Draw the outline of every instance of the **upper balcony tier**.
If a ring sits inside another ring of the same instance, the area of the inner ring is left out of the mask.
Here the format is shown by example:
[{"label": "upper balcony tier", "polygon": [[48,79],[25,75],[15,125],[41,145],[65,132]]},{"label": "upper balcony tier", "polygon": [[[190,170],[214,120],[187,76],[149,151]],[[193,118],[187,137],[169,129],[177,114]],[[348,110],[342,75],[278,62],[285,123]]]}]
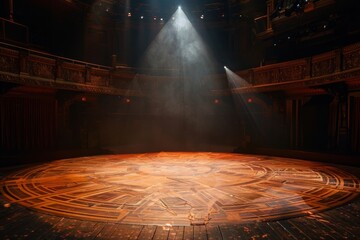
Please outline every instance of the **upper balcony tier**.
[{"label": "upper balcony tier", "polygon": [[[161,76],[153,73],[142,73],[137,69],[118,66],[110,67],[69,59],[4,43],[0,43],[0,82],[5,82],[31,86],[37,86],[76,91],[115,95],[138,96],[146,95],[146,88],[153,83],[159,84],[157,80],[166,81],[173,81],[180,80],[180,76],[171,74],[171,78],[165,74],[171,70],[162,72]],[[306,58],[259,67],[237,72],[248,84],[230,89],[228,87],[225,73],[210,77],[221,82],[222,89],[209,89],[209,95],[226,95],[232,93],[286,91],[296,91],[300,89],[315,89],[319,87],[341,82],[345,82],[349,89],[360,90],[360,42],[343,48]],[[142,85],[141,91],[131,84],[135,78],[137,82],[137,86]],[[210,76],[204,76],[204,81]]]}]

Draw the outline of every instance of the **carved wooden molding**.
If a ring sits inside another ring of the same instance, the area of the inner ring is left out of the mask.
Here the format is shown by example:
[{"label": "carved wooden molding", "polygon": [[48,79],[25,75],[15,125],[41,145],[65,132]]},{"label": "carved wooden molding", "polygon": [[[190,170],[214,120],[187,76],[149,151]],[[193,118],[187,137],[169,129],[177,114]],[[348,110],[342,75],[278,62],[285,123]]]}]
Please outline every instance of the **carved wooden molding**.
[{"label": "carved wooden molding", "polygon": [[[146,74],[136,74],[134,70],[129,68],[119,69],[113,69],[88,63],[58,57],[30,51],[25,49],[14,50],[0,47],[0,73],[1,81],[17,83],[28,85],[46,86],[83,91],[97,92],[101,92],[105,94],[119,94],[128,90],[127,94],[140,94],[131,90],[131,82],[135,79],[147,95],[146,89],[155,89],[161,87],[162,84],[177,81],[176,77],[171,77],[167,75],[158,76],[154,76]],[[360,42],[343,48],[311,57],[269,65],[237,72],[244,79],[253,86],[244,86],[230,90],[235,93],[261,91],[275,91],[298,87],[308,87],[353,79],[359,79],[360,75]],[[208,76],[204,76],[204,82],[208,78],[215,79],[219,81],[226,81],[226,75],[214,75]],[[211,93],[222,94],[229,94],[229,91],[219,90]]]},{"label": "carved wooden molding", "polygon": [[45,78],[54,79],[55,77],[55,69],[56,61],[57,60],[48,58],[35,55],[29,55],[27,59],[28,63],[28,73],[33,76],[41,77]]},{"label": "carved wooden molding", "polygon": [[[240,88],[232,89],[231,92],[236,94],[240,94],[250,92],[264,92],[284,90],[295,88],[300,88],[318,86],[339,82],[353,81],[355,78],[358,82],[360,78],[360,67],[358,68],[349,70],[341,72],[313,78],[287,82],[270,84],[265,84],[261,85],[244,87]],[[212,92],[217,95],[226,95],[229,93],[226,91],[216,91],[216,90]]]},{"label": "carved wooden molding", "polygon": [[116,95],[123,96],[121,95],[132,96],[143,96],[143,94],[138,91],[125,89],[120,89],[111,87],[99,86],[89,84],[85,84],[69,82],[65,81],[51,80],[46,78],[36,77],[28,75],[23,75],[5,72],[0,71],[0,77],[1,81],[6,82],[16,83],[24,85],[37,86],[53,88],[60,89],[78,91],[85,92],[89,92],[101,94]]}]

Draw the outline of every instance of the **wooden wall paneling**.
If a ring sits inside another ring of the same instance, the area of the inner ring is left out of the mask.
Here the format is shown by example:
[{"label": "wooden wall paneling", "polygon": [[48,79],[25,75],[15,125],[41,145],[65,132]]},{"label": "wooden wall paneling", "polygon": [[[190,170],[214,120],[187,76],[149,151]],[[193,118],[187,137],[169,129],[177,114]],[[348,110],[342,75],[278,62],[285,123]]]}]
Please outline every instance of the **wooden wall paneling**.
[{"label": "wooden wall paneling", "polygon": [[336,71],[337,67],[337,53],[336,51],[333,51],[329,52],[312,57],[312,77],[315,77],[334,73]]},{"label": "wooden wall paneling", "polygon": [[15,50],[5,48],[1,48],[0,46],[0,71],[15,73],[19,73],[20,66],[19,65],[19,52]]},{"label": "wooden wall paneling", "polygon": [[30,54],[28,58],[29,70],[29,74],[32,76],[40,77],[50,79],[55,79],[56,65],[56,60],[52,58],[48,58]]},{"label": "wooden wall paneling", "polygon": [[356,153],[360,153],[360,96],[351,96],[350,99],[350,130],[349,128],[350,135],[350,139],[351,151]]},{"label": "wooden wall paneling", "polygon": [[360,67],[360,43],[356,43],[356,44],[351,45],[343,48],[343,70],[347,70],[355,68]]},{"label": "wooden wall paneling", "polygon": [[85,70],[86,66],[84,65],[66,62],[63,62],[62,66],[62,77],[64,80],[65,81],[77,83],[85,83],[86,79],[85,80],[86,76]]},{"label": "wooden wall paneling", "polygon": [[110,73],[108,70],[93,68],[91,68],[90,73],[90,80],[91,84],[102,86],[109,86],[110,78]]},{"label": "wooden wall paneling", "polygon": [[300,59],[298,60],[290,61],[282,63],[277,65],[279,68],[279,78],[277,82],[285,82],[304,79],[307,77],[307,59]]}]

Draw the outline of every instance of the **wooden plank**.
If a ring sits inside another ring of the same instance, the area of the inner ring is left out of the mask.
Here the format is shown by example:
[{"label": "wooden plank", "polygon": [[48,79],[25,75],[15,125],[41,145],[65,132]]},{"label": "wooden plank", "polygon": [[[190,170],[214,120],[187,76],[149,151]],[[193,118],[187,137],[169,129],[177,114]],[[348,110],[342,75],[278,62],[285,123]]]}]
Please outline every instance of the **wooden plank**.
[{"label": "wooden plank", "polygon": [[[357,224],[358,226],[358,220],[354,220],[357,222],[349,222],[351,223],[342,220],[342,219],[338,217],[335,211],[333,211],[329,212],[319,213],[318,215],[322,216],[323,218],[328,220],[329,221],[329,225],[333,226],[336,231],[341,233],[344,237],[351,239],[356,239],[358,235],[358,232],[354,232],[354,228],[350,227]],[[350,226],[347,225],[352,225]]]},{"label": "wooden plank", "polygon": [[79,221],[80,223],[75,230],[74,228],[73,230],[70,234],[70,236],[75,238],[76,239],[84,238],[86,239],[93,238],[98,235],[98,234],[102,229],[104,227],[105,223],[100,223],[88,221]]},{"label": "wooden plank", "polygon": [[261,237],[261,239],[282,239],[282,236],[280,235],[271,228],[268,224],[268,222],[260,222],[262,223],[258,223],[257,226],[262,234]]},{"label": "wooden plank", "polygon": [[108,239],[112,239],[111,237],[114,231],[115,231],[116,225],[117,224],[111,224],[107,223],[109,224],[105,224],[98,234],[96,235],[94,239],[101,239],[105,240]]},{"label": "wooden plank", "polygon": [[194,235],[193,239],[196,240],[207,240],[208,238],[207,239],[207,234],[205,225],[202,225],[198,226],[194,226],[193,231],[194,231]]},{"label": "wooden plank", "polygon": [[0,213],[1,219],[4,218],[10,217],[13,214],[18,211],[26,211],[26,208],[17,204],[10,204],[10,202],[0,197]]},{"label": "wooden plank", "polygon": [[286,220],[281,220],[283,221],[278,221],[281,226],[288,231],[294,236],[297,238],[295,239],[300,239],[309,240],[310,238],[301,230],[295,226],[291,224]]},{"label": "wooden plank", "polygon": [[146,239],[144,238],[140,238],[140,236],[144,227],[145,226],[139,225],[133,225],[119,224],[115,224],[115,228],[110,238],[111,239],[126,239],[130,240],[141,239]]},{"label": "wooden plank", "polygon": [[52,227],[56,225],[61,221],[62,217],[48,215],[44,214],[44,218],[41,220],[42,222],[37,228],[33,228],[32,232],[29,235],[29,239],[46,239],[46,237],[48,233],[52,228]]},{"label": "wooden plank", "polygon": [[291,224],[302,230],[307,236],[311,238],[311,236],[318,236],[319,239],[339,239],[343,236],[337,234],[335,230],[330,228],[330,229],[325,226],[322,226],[317,223],[317,220],[310,219],[310,218],[304,221],[304,218],[295,218],[297,219],[292,219],[288,220]]},{"label": "wooden plank", "polygon": [[194,237],[194,227],[192,226],[188,226],[184,227],[184,233],[183,240],[192,240]]},{"label": "wooden plank", "polygon": [[33,213],[35,218],[31,220],[22,226],[21,230],[22,234],[25,239],[45,239],[46,235],[53,226],[59,223],[62,218],[60,217],[37,213]]},{"label": "wooden plank", "polygon": [[209,240],[223,240],[220,230],[218,226],[219,225],[206,225],[207,235]]},{"label": "wooden plank", "polygon": [[268,225],[275,233],[277,235],[281,236],[281,239],[298,239],[284,227],[277,221],[274,222],[269,222]]},{"label": "wooden plank", "polygon": [[171,227],[163,226],[157,226],[155,232],[153,239],[155,240],[159,240],[168,239]]},{"label": "wooden plank", "polygon": [[156,228],[156,226],[143,226],[143,227],[139,235],[138,234],[138,239],[141,240],[152,240],[154,236]]},{"label": "wooden plank", "polygon": [[9,238],[9,239],[20,238],[19,234],[23,234],[24,233],[19,233],[19,230],[23,230],[28,224],[33,222],[36,218],[33,213],[29,214],[26,210],[24,211],[16,211],[12,214],[7,215],[5,218],[1,218],[0,224],[1,234],[1,235],[4,239]]},{"label": "wooden plank", "polygon": [[72,230],[77,228],[80,223],[80,221],[79,220],[63,218],[61,220],[50,229],[44,237],[48,240],[57,239],[71,239],[71,236]]},{"label": "wooden plank", "polygon": [[237,239],[242,239],[242,238],[238,230],[237,228],[236,230],[236,225],[219,225],[219,227],[221,234],[223,238],[224,239],[228,240]]},{"label": "wooden plank", "polygon": [[16,216],[16,220],[15,218],[14,221],[9,221],[9,222],[1,232],[1,238],[4,239],[23,239],[27,238],[28,232],[29,232],[28,223],[33,222],[38,218],[35,215],[31,214],[24,214],[26,213],[19,215]]},{"label": "wooden plank", "polygon": [[174,226],[176,227],[172,227],[170,230],[168,237],[169,240],[182,240],[184,236],[184,233],[185,227],[181,226]]},{"label": "wooden plank", "polygon": [[242,239],[262,239],[264,235],[266,239],[267,237],[267,235],[259,228],[257,223],[253,223],[249,224],[243,224],[239,226],[239,234],[241,235]]}]

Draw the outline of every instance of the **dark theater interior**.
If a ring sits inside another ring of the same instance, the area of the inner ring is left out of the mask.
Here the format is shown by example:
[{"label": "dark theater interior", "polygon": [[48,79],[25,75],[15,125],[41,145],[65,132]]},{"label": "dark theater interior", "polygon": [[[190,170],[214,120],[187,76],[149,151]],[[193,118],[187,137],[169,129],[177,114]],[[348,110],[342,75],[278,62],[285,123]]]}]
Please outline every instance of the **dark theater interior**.
[{"label": "dark theater interior", "polygon": [[180,240],[203,239],[212,240],[253,239],[360,239],[360,0],[0,0],[0,239],[159,239]]}]

